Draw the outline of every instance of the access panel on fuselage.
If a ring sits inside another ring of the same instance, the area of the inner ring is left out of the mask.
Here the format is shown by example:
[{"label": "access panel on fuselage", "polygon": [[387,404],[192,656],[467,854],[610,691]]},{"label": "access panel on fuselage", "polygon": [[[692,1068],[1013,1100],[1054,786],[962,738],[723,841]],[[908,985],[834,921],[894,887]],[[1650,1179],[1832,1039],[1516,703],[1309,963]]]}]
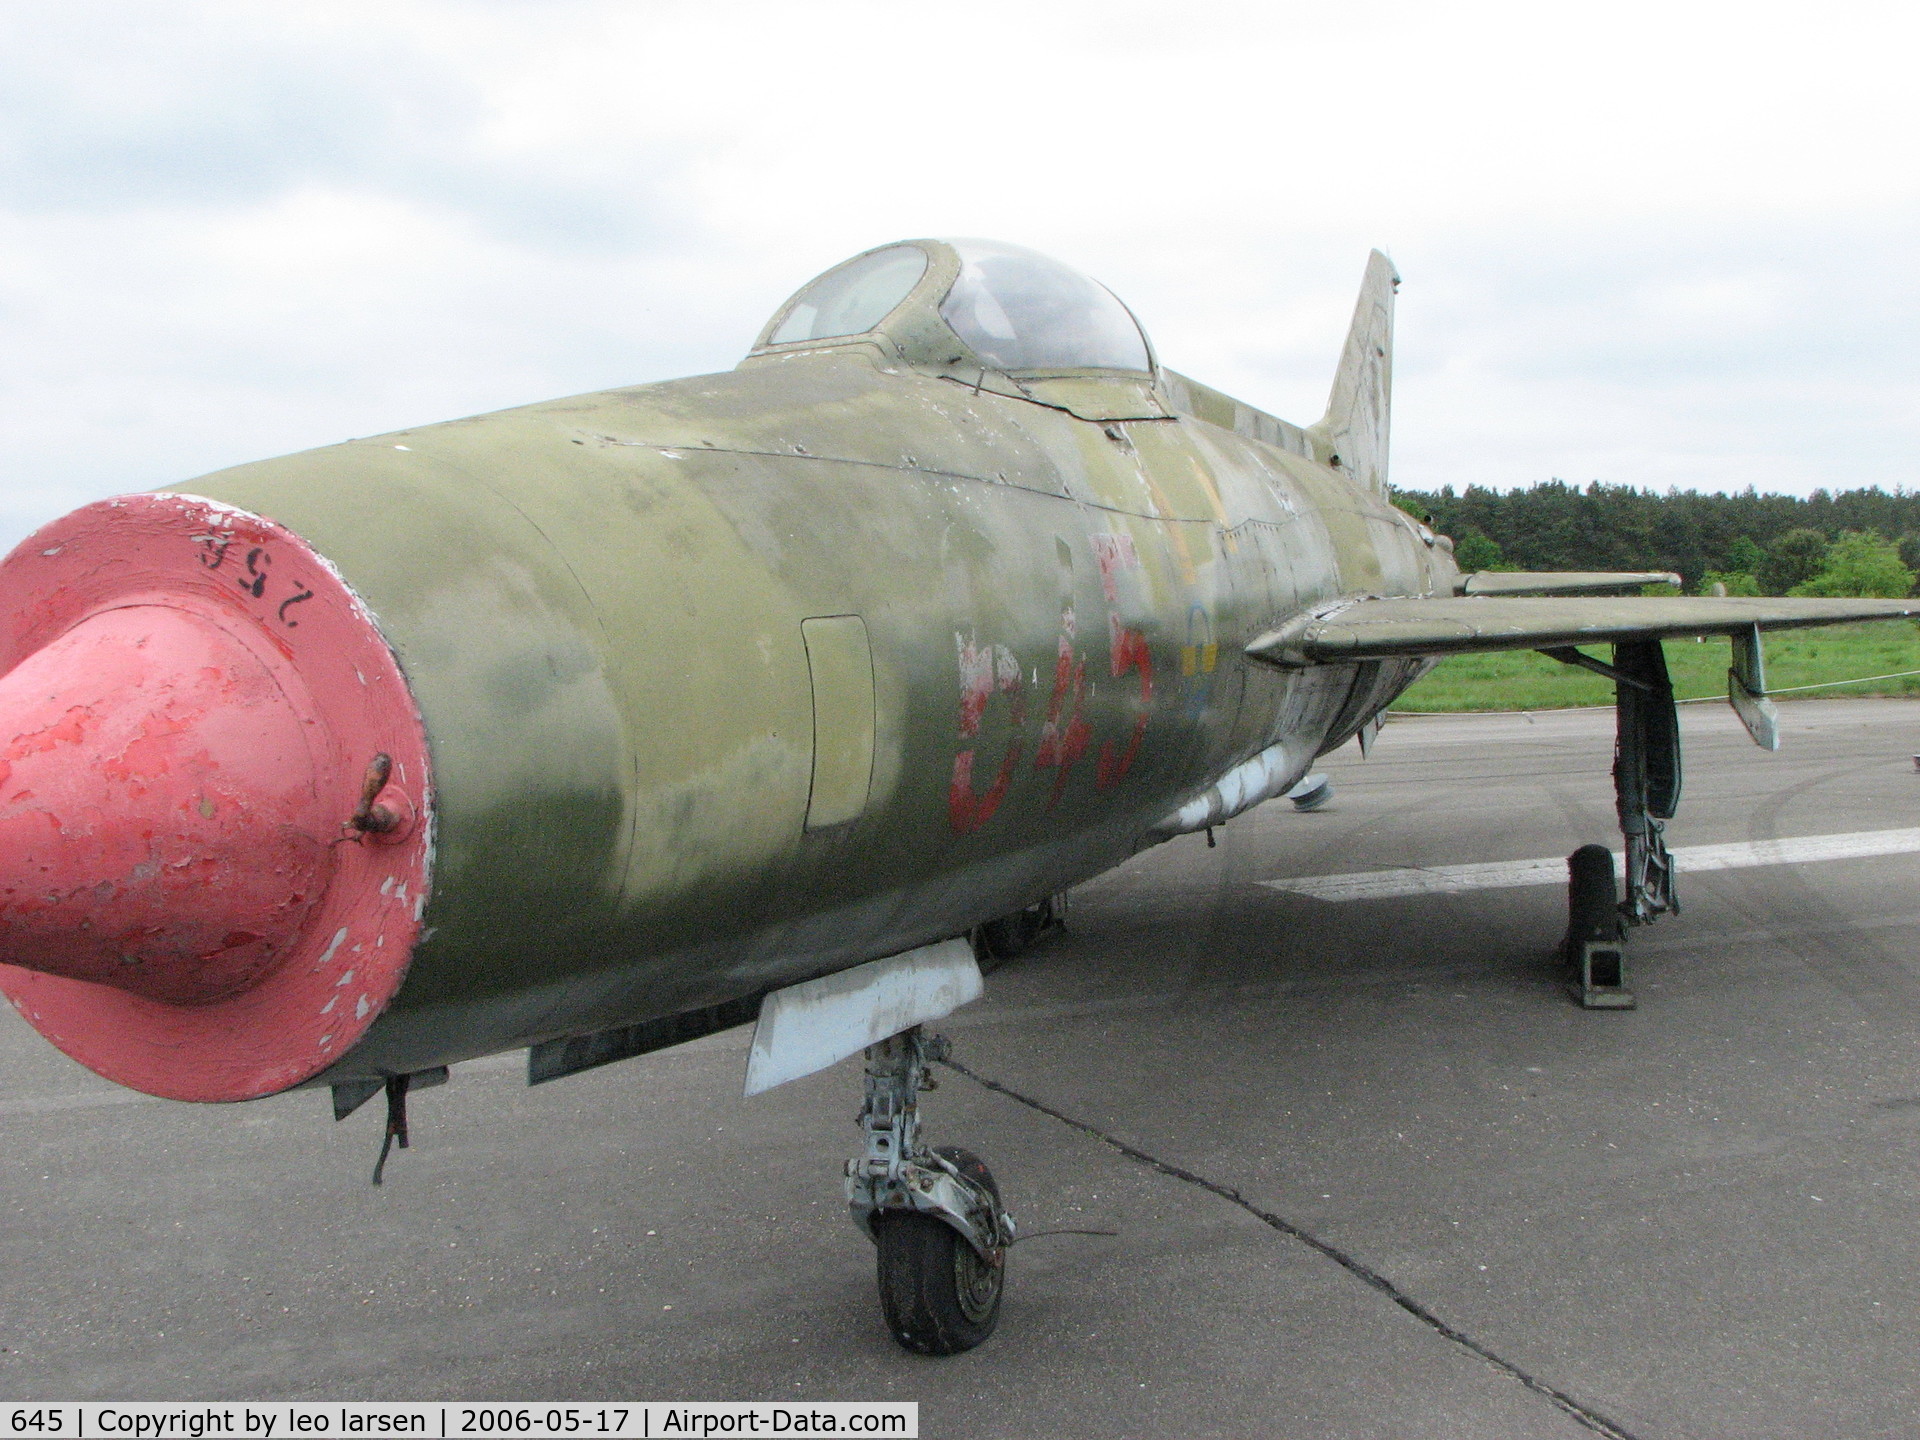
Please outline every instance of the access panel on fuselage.
[{"label": "access panel on fuselage", "polygon": [[834,613],[860,616],[871,640],[876,708],[873,780],[866,810],[840,833],[800,836],[787,903],[824,908],[874,889],[912,884],[950,872],[955,864],[1047,845],[1084,828],[1140,831],[1212,772],[1232,727],[1235,692],[1222,682],[1222,638],[1245,634],[1219,532],[1212,524],[1182,524],[1178,543],[1169,524],[1002,484],[858,465],[737,457],[724,474],[698,464],[689,473],[715,475],[707,496],[737,526],[790,597],[795,617]]}]

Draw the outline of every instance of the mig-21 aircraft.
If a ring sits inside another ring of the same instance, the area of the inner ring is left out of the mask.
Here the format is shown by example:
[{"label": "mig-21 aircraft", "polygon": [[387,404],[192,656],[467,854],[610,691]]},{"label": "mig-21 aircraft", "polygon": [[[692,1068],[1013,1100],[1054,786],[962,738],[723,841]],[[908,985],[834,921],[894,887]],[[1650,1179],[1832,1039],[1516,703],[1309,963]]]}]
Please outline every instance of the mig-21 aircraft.
[{"label": "mig-21 aircraft", "polygon": [[981,992],[980,955],[1015,951],[1053,918],[1061,893],[1155,843],[1217,825],[1304,782],[1317,755],[1374,733],[1389,702],[1441,656],[1528,647],[1614,680],[1624,893],[1599,846],[1573,857],[1567,953],[1584,1004],[1625,1004],[1624,930],[1675,906],[1663,828],[1680,799],[1680,754],[1663,637],[1731,636],[1730,698],[1758,743],[1777,744],[1759,643],[1767,629],[1916,614],[1916,601],[1620,596],[1666,574],[1460,574],[1448,540],[1392,504],[1386,487],[1394,270],[1373,254],[1324,418],[1301,429],[1163,367],[1129,309],[1101,285],[1031,250],[977,240],[912,240],[867,251],[805,285],[732,372],[577,397],[335,445],[85,507],[39,530],[0,566],[0,984],[24,1017],[67,1054],[127,1087],[186,1101],[240,1101],[303,1086],[331,1087],[336,1117],[385,1092],[388,1141],[406,1142],[406,1096],[461,1060],[524,1047],[535,1084],[751,1021],[750,1094],[865,1051],[863,1145],[845,1175],[851,1211],[876,1248],[884,1315],[900,1344],[932,1354],[970,1349],[993,1330],[1015,1226],[983,1161],[922,1138],[916,1096],[945,1043],[925,1028]]}]

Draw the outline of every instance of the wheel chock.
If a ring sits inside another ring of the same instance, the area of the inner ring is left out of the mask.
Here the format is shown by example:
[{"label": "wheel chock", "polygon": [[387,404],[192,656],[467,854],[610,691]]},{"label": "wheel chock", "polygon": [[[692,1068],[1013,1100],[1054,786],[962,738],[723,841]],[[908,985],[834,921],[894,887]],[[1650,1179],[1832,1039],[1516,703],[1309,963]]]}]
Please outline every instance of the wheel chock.
[{"label": "wheel chock", "polygon": [[1584,1009],[1633,1009],[1636,1005],[1635,994],[1625,983],[1625,946],[1617,941],[1587,941],[1580,945],[1577,953],[1575,979],[1571,990]]}]

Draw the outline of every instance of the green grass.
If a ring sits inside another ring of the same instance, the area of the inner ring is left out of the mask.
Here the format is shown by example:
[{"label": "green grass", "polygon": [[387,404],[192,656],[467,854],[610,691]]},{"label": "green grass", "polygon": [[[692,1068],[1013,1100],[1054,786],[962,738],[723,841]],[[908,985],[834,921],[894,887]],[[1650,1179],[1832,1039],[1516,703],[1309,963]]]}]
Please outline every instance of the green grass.
[{"label": "green grass", "polygon": [[[1446,660],[1394,702],[1395,711],[1539,710],[1613,704],[1612,683],[1587,671],[1560,664],[1530,650],[1460,656]],[[1779,632],[1766,636],[1766,675],[1769,690],[1920,669],[1920,629],[1910,622],[1885,622]],[[1725,695],[1730,646],[1724,639],[1669,640],[1665,649],[1677,699]],[[1806,698],[1838,698],[1852,696],[1920,696],[1920,674],[1903,679],[1806,692]],[[1588,650],[1602,659],[1610,658],[1605,645]]]}]

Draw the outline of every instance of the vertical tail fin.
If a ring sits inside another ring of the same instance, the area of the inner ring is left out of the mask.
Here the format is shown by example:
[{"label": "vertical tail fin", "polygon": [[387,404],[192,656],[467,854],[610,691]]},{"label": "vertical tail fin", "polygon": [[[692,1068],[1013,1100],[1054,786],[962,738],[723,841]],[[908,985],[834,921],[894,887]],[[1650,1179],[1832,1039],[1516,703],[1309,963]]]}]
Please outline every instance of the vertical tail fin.
[{"label": "vertical tail fin", "polygon": [[1309,433],[1331,453],[1332,461],[1361,486],[1386,494],[1391,384],[1393,303],[1399,278],[1390,261],[1377,249],[1370,255],[1347,341],[1337,370],[1327,412]]}]

